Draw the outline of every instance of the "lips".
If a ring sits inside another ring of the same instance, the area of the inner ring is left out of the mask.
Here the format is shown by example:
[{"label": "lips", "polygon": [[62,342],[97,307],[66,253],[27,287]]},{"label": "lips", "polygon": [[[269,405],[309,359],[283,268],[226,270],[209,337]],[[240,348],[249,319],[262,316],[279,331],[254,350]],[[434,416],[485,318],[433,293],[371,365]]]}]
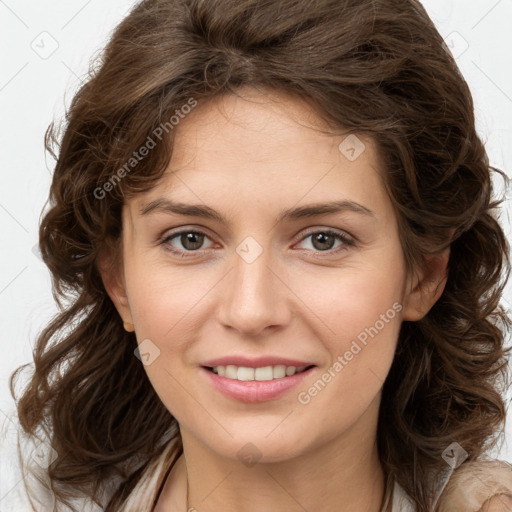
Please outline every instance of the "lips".
[{"label": "lips", "polygon": [[[306,359],[293,359],[285,357],[269,355],[254,357],[232,355],[208,360],[203,363],[200,372],[214,388],[229,398],[248,403],[261,402],[278,399],[307,378],[317,369],[317,365]],[[273,368],[279,375],[268,381],[268,367]],[[231,376],[228,378],[225,372],[233,372],[233,368],[237,368],[237,372],[242,372],[237,379]],[[221,369],[224,376],[217,373],[212,368]],[[254,369],[254,374],[249,377],[250,369]],[[285,368],[287,373],[282,373]],[[266,375],[258,375],[262,372]]]},{"label": "lips", "polygon": [[317,366],[312,367],[294,375],[267,381],[241,381],[220,376],[210,371],[205,367],[200,367],[200,374],[219,392],[228,398],[232,400],[249,403],[266,402],[266,401],[277,400],[284,396],[294,388],[307,379],[317,370]]}]

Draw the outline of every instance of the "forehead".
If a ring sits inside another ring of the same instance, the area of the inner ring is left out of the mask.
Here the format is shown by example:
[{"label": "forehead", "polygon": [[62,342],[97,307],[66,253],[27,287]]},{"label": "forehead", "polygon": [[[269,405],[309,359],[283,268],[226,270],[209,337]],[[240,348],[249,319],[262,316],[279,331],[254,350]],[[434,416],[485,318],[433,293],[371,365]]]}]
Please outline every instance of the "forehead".
[{"label": "forehead", "polygon": [[[310,145],[308,152],[314,156],[325,151],[326,145],[335,146],[350,132],[342,127],[334,127],[332,121],[328,122],[325,116],[313,106],[311,100],[276,90],[257,90],[251,87],[244,87],[235,94],[226,94],[210,98],[200,104],[180,121],[176,131],[174,161],[179,160],[182,152],[189,150],[199,150],[220,153],[229,147],[237,157],[240,153],[252,160],[275,159],[277,150],[287,155],[294,149],[299,155],[302,144]],[[367,136],[368,149],[373,153],[373,145]],[[318,151],[311,151],[320,144]],[[222,153],[224,158],[228,158],[229,154]],[[283,151],[287,146],[290,151]]]},{"label": "forehead", "polygon": [[232,204],[237,199],[254,202],[261,201],[271,204],[296,203],[303,198],[307,202],[326,200],[339,200],[342,196],[375,204],[383,200],[384,187],[380,180],[381,172],[377,149],[371,138],[358,134],[350,134],[341,127],[335,133],[307,100],[281,92],[271,91],[263,93],[248,87],[236,94],[219,96],[202,102],[180,120],[176,128],[171,161],[163,176],[153,189],[137,197],[135,203],[139,211],[150,201],[163,194],[172,194],[175,199],[207,202],[212,198]]}]

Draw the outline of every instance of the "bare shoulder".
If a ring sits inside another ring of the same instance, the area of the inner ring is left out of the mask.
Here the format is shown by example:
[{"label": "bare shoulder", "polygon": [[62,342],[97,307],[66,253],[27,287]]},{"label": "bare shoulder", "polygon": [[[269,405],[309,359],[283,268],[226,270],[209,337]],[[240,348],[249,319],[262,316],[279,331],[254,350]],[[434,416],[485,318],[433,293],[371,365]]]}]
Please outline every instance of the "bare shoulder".
[{"label": "bare shoulder", "polygon": [[449,480],[438,502],[438,512],[512,512],[512,464],[499,460],[479,460],[464,463],[455,470]]}]

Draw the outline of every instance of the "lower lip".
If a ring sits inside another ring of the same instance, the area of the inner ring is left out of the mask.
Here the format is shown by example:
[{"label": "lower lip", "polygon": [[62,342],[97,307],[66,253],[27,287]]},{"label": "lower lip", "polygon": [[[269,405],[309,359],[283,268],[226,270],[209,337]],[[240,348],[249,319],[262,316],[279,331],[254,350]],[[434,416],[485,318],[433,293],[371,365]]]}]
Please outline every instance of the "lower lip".
[{"label": "lower lip", "polygon": [[303,381],[317,368],[312,367],[298,374],[269,381],[241,381],[220,376],[204,367],[199,368],[206,376],[214,387],[225,395],[236,400],[248,403],[262,402],[278,398]]}]

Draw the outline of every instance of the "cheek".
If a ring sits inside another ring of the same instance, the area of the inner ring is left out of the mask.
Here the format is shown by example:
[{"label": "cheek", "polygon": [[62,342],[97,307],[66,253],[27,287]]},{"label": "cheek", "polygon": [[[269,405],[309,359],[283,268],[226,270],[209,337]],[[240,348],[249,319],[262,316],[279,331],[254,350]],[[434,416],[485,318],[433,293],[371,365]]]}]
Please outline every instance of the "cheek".
[{"label": "cheek", "polygon": [[143,367],[155,391],[170,412],[180,422],[183,412],[191,407],[190,397],[184,386],[187,376],[182,361],[187,355],[186,346],[197,332],[197,320],[194,316],[194,307],[205,292],[183,279],[177,271],[167,269],[165,272],[155,266],[151,271],[131,274],[129,283],[130,305],[136,329],[136,335],[140,353],[146,350],[150,355]]},{"label": "cheek", "polygon": [[[343,332],[349,334],[352,339],[358,339],[363,343],[371,333],[375,336],[381,333],[387,337],[392,335],[390,327],[400,323],[402,306],[401,302],[400,283],[396,284],[389,280],[387,276],[371,274],[361,279],[356,279],[351,283],[347,283],[346,289],[347,293],[340,297],[339,303],[340,315],[338,325]],[[392,331],[396,332],[396,326]]]},{"label": "cheek", "polygon": [[375,258],[376,263],[372,265],[368,264],[342,269],[338,269],[336,273],[320,278],[312,276],[303,281],[298,292],[308,297],[307,305],[315,316],[315,337],[322,342],[330,360],[326,362],[327,367],[337,364],[331,371],[334,377],[324,376],[334,384],[328,384],[333,394],[326,393],[320,401],[326,400],[326,404],[334,395],[341,393],[355,408],[357,403],[367,405],[383,384],[393,360],[402,320],[402,294],[404,275],[403,268],[399,266],[400,259],[391,254]]},{"label": "cheek", "polygon": [[214,282],[210,283],[206,276],[198,271],[193,273],[177,268],[173,268],[141,261],[132,265],[129,286],[130,306],[137,330],[137,335],[153,338],[161,343],[172,337],[175,332],[182,332],[193,328],[194,309],[198,307],[203,297],[213,286]]},{"label": "cheek", "polygon": [[314,417],[334,436],[339,429],[346,428],[366,411],[375,400],[383,385],[393,361],[402,320],[403,307],[400,301],[400,285],[381,276],[380,281],[375,274],[369,279],[355,276],[342,280],[342,285],[337,293],[317,299],[317,311],[321,311],[323,303],[323,326],[319,326],[316,336],[321,340],[329,358],[314,382],[299,390],[298,401],[304,408],[303,414],[309,415],[314,409]]},{"label": "cheek", "polygon": [[400,312],[403,308],[401,303],[402,299],[403,277],[397,268],[397,274],[393,274],[383,266],[376,267],[372,269],[360,267],[339,269],[335,272],[313,274],[301,279],[300,286],[296,286],[294,290],[300,298],[305,297],[304,304],[318,320],[319,328],[319,335],[324,338],[326,334],[341,341],[350,338],[355,338],[366,329],[377,323],[377,328],[383,329],[382,321],[386,326],[400,322]]}]

